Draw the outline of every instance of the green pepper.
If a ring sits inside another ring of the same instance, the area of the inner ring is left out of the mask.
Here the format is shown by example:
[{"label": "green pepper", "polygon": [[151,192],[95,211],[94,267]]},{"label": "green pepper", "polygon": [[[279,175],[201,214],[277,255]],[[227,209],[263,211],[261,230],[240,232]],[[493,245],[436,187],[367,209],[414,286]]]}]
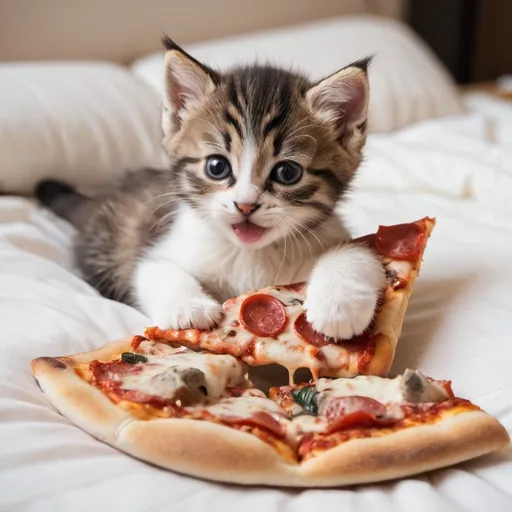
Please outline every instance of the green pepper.
[{"label": "green pepper", "polygon": [[317,396],[319,393],[314,386],[306,386],[299,389],[292,390],[292,396],[296,403],[303,407],[304,411],[312,415],[318,415],[318,409]]},{"label": "green pepper", "polygon": [[122,361],[130,364],[145,363],[149,360],[143,355],[134,353],[127,352],[123,352],[121,356]]}]

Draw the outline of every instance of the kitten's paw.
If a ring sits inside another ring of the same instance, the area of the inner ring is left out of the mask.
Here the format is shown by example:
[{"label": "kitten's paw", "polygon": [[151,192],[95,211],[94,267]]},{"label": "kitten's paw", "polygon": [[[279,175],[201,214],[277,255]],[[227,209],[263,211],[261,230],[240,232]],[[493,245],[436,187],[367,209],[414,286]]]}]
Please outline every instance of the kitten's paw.
[{"label": "kitten's paw", "polygon": [[385,274],[381,264],[373,255],[359,248],[343,248],[341,250],[323,257],[313,271],[309,284],[305,303],[306,317],[316,331],[336,339],[349,339],[356,335],[361,334],[369,325],[374,315],[380,291],[385,283]]},{"label": "kitten's paw", "polygon": [[193,328],[200,329],[208,329],[213,327],[222,319],[222,306],[212,299],[206,296],[187,298],[180,300],[175,299],[168,301],[161,305],[152,317],[153,322],[160,328],[181,329]]}]

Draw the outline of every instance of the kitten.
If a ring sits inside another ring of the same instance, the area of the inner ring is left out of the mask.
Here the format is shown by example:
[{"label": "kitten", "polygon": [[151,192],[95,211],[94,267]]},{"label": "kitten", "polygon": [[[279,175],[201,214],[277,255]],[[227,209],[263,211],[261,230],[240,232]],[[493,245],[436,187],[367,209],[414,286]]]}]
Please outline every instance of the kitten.
[{"label": "kitten", "polygon": [[144,169],[124,177],[120,182],[90,199],[61,182],[43,181],[36,190],[40,201],[77,226],[76,259],[84,278],[106,296],[138,307],[162,328],[210,328],[221,318],[221,303],[232,296],[270,285],[309,280],[306,304],[307,317],[317,331],[336,338],[348,338],[363,331],[372,319],[379,292],[385,280],[383,267],[369,249],[344,244],[350,237],[336,211],[361,161],[366,135],[369,86],[367,75],[368,59],[356,62],[314,84],[305,77],[279,68],[258,65],[238,68],[222,74],[199,62],[165,37],[165,97],[162,111],[163,145],[170,159],[170,170]]}]

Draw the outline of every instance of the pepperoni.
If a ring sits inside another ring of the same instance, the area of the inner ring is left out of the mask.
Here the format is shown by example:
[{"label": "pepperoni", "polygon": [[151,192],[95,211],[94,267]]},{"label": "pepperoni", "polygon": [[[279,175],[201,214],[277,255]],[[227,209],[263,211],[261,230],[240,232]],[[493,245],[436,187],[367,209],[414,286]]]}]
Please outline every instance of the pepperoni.
[{"label": "pepperoni", "polygon": [[329,400],[325,413],[324,413],[329,424],[328,433],[354,427],[388,426],[396,422],[394,419],[378,418],[386,414],[386,407],[381,403],[369,397],[357,396],[348,396],[346,397],[334,397]]},{"label": "pepperoni", "polygon": [[284,437],[286,433],[286,430],[282,423],[277,420],[270,414],[264,411],[259,411],[246,418],[230,416],[223,416],[219,419],[224,423],[232,425],[245,425],[262,428],[274,434],[279,437]]},{"label": "pepperoni", "polygon": [[333,340],[324,336],[323,334],[316,332],[310,322],[307,321],[305,313],[301,313],[297,318],[294,325],[295,332],[299,336],[305,341],[316,347],[320,348],[324,346],[328,345],[333,342]]},{"label": "pepperoni", "polygon": [[426,231],[424,222],[420,224],[418,223],[401,224],[390,226],[379,226],[375,239],[375,249],[382,255],[393,259],[413,261],[417,260],[420,255],[422,243],[425,237]]},{"label": "pepperoni", "polygon": [[243,302],[240,309],[240,321],[245,328],[257,336],[266,337],[275,337],[282,332],[285,327],[287,318],[285,308],[282,302],[271,295],[265,294],[254,294],[247,297]]},{"label": "pepperoni", "polygon": [[92,361],[89,366],[90,369],[96,382],[101,383],[107,381],[111,381],[118,382],[118,378],[139,373],[142,371],[142,366],[126,363],[122,361],[114,361],[105,363],[98,361]]},{"label": "pepperoni", "polygon": [[132,351],[136,351],[141,343],[144,341],[149,341],[144,336],[136,335],[132,338],[131,347]]},{"label": "pepperoni", "polygon": [[372,336],[367,342],[364,348],[359,356],[358,366],[358,370],[361,374],[365,370],[368,365],[372,360],[375,354],[375,341]]},{"label": "pepperoni", "polygon": [[380,402],[372,398],[355,395],[354,396],[332,397],[327,399],[328,401],[327,407],[324,413],[327,419],[330,423],[339,419],[339,417],[356,412],[365,412],[377,416],[383,416],[386,412],[386,407]]},{"label": "pepperoni", "polygon": [[360,334],[356,335],[351,338],[347,340],[344,340],[341,342],[342,346],[351,352],[355,352],[364,350],[364,349],[372,337],[373,335],[373,326],[370,326],[367,330]]},{"label": "pepperoni", "polygon": [[126,389],[120,388],[118,383],[115,383],[118,385],[113,388],[108,390],[116,395],[119,399],[138,403],[164,406],[169,405],[174,405],[174,399],[166,399],[146,393],[142,391],[131,389]]},{"label": "pepperoni", "polygon": [[444,381],[440,381],[443,386],[451,398],[455,396],[452,387],[452,382],[449,380],[442,380]]},{"label": "pepperoni", "polygon": [[297,292],[298,293],[305,293],[307,288],[307,283],[305,282],[301,282],[299,283],[295,283],[288,285],[282,287],[283,289]]},{"label": "pepperoni", "polygon": [[426,377],[429,382],[436,382],[442,386],[449,395],[449,396],[453,398],[455,396],[452,387],[452,381],[448,380],[436,380],[430,377]]},{"label": "pepperoni", "polygon": [[121,400],[132,401],[130,402],[153,404],[162,406],[173,405],[174,400],[165,399],[137,390],[121,389],[121,378],[130,375],[136,374],[142,372],[142,366],[126,363],[122,361],[115,361],[104,363],[97,361],[92,361],[89,366],[94,378],[96,384],[103,390],[112,393]]}]

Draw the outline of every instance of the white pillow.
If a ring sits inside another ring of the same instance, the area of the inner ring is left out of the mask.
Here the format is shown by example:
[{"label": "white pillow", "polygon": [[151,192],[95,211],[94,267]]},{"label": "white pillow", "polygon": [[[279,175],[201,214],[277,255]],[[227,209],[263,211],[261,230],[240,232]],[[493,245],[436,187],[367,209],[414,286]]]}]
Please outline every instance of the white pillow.
[{"label": "white pillow", "polygon": [[[216,68],[223,69],[231,65],[250,61],[254,59],[297,68],[306,72],[314,79],[318,79],[355,60],[370,55],[375,55],[370,71],[370,129],[376,132],[389,132],[426,119],[463,113],[463,107],[454,83],[444,67],[425,44],[404,24],[387,18],[361,17],[345,17],[291,28],[275,30],[257,34],[233,37],[212,42],[185,46],[195,57]],[[162,54],[153,54],[136,61],[132,67],[134,73],[151,85],[162,95]]]},{"label": "white pillow", "polygon": [[121,66],[104,63],[75,63],[7,64],[0,64],[0,192],[19,193],[32,193],[35,182],[46,177],[62,178],[78,186],[95,188],[110,180],[113,175],[145,165],[160,165],[166,161],[160,146],[160,99],[154,91]]}]

